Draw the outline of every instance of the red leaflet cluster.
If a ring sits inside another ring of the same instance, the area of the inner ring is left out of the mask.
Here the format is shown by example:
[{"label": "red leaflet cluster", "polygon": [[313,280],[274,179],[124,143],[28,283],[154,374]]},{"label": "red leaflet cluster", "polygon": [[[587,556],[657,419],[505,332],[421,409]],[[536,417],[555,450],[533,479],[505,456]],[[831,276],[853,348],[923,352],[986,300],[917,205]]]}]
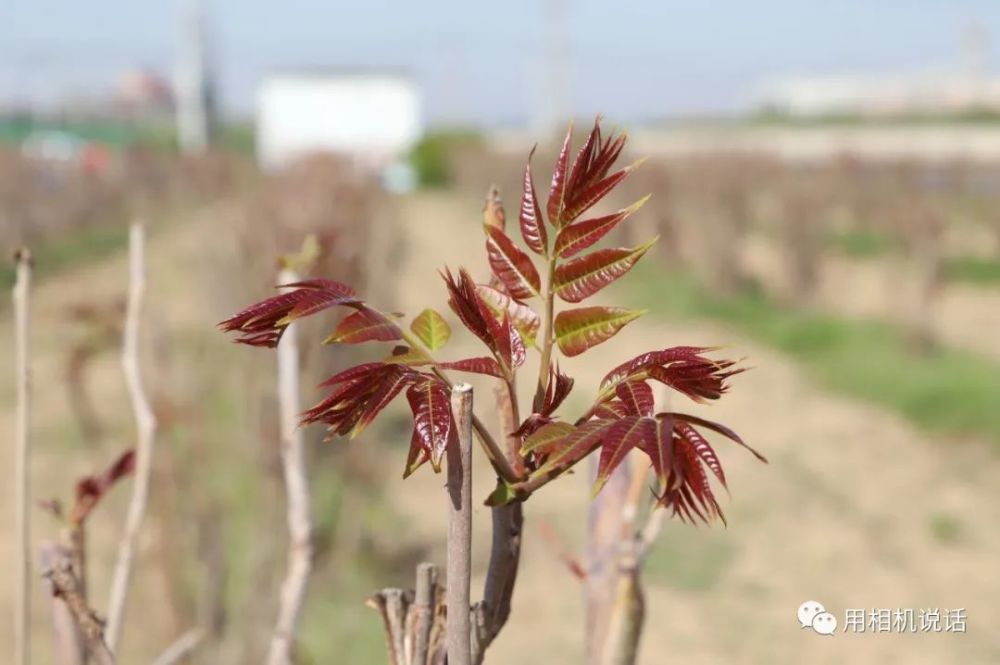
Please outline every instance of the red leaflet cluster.
[{"label": "red leaflet cluster", "polygon": [[383,409],[405,389],[414,420],[414,428],[405,476],[429,460],[435,469],[440,469],[440,463],[451,435],[452,425],[448,389],[439,378],[399,363],[371,362],[350,368],[327,379],[321,386],[332,388],[332,392],[318,404],[304,413],[302,417],[303,424],[320,422],[326,425],[330,434],[353,437],[367,427]]},{"label": "red leaflet cluster", "polygon": [[361,302],[350,287],[334,280],[322,279],[313,279],[283,286],[295,290],[269,298],[245,309],[219,324],[219,328],[225,332],[238,332],[241,336],[235,341],[252,346],[276,347],[287,326],[293,321],[337,305],[356,305]]},{"label": "red leaflet cluster", "polygon": [[[560,370],[555,355],[576,356],[610,339],[644,312],[612,306],[576,306],[628,273],[656,240],[633,247],[594,247],[642,206],[648,196],[620,210],[583,216],[602,200],[638,165],[614,169],[627,141],[623,134],[604,135],[597,121],[571,162],[572,132],[568,132],[557,157],[544,206],[534,186],[530,153],[523,173],[522,192],[517,218],[524,250],[506,230],[506,216],[497,188],[490,189],[482,212],[489,277],[478,284],[466,269],[442,271],[450,308],[464,327],[486,347],[487,355],[440,361],[430,355],[446,345],[452,333],[448,323],[435,310],[425,309],[405,329],[397,315],[387,315],[362,303],[348,286],[322,279],[290,285],[294,290],[256,304],[219,325],[225,330],[239,333],[239,343],[274,347],[291,321],[335,305],[346,305],[354,310],[336,327],[326,343],[395,342],[394,348],[383,361],[363,364],[338,373],[323,384],[331,390],[325,399],[304,414],[304,422],[323,422],[332,435],[356,435],[404,390],[415,421],[405,475],[428,461],[437,470],[447,445],[454,437],[445,370],[471,372],[499,378],[516,391],[516,374],[531,349],[540,351],[542,361],[532,410],[513,433],[522,459],[503,467],[481,424],[476,425],[502,481],[490,502],[521,500],[595,451],[600,451],[596,492],[635,449],[647,455],[655,472],[658,502],[683,520],[723,518],[709,476],[725,486],[726,480],[719,458],[701,431],[711,431],[749,448],[734,432],[716,423],[682,413],[655,413],[652,382],[659,383],[700,403],[718,399],[728,390],[728,379],[743,370],[733,361],[710,358],[710,347],[680,346],[646,352],[612,369],[603,379],[594,402],[577,420],[561,420],[557,413],[574,387],[574,380]],[[556,311],[559,300],[572,306]]]}]

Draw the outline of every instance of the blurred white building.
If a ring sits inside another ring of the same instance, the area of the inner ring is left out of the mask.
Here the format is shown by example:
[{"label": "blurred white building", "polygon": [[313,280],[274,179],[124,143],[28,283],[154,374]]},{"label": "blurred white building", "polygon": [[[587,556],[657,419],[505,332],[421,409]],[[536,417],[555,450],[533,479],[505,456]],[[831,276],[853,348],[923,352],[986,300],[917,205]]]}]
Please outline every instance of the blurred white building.
[{"label": "blurred white building", "polygon": [[755,98],[755,107],[794,116],[857,115],[866,116],[894,116],[916,114],[946,114],[970,111],[1000,111],[1000,78],[929,73],[923,75],[867,76],[788,77],[766,83]]},{"label": "blurred white building", "polygon": [[396,74],[325,71],[305,71],[272,75],[263,81],[258,91],[256,132],[258,163],[265,169],[279,168],[306,155],[325,152],[346,154],[371,167],[383,169],[396,162],[407,153],[424,133],[418,86],[408,77]]}]

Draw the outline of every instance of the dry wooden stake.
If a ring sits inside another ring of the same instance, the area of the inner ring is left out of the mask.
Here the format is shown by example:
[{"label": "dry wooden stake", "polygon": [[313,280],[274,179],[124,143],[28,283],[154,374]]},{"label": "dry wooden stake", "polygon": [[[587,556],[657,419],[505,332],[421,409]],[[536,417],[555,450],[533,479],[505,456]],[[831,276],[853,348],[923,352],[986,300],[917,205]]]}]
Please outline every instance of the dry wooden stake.
[{"label": "dry wooden stake", "polygon": [[457,440],[449,443],[447,454],[449,513],[447,548],[447,649],[449,665],[471,665],[471,625],[470,608],[472,508],[471,504],[472,472],[471,468],[473,392],[471,385],[462,383],[452,387],[451,405],[457,430]]},{"label": "dry wooden stake", "polygon": [[31,255],[28,249],[22,248],[15,255],[16,277],[13,294],[15,337],[17,404],[15,443],[16,449],[15,472],[17,560],[15,576],[16,584],[16,608],[14,614],[14,664],[28,665],[30,661],[31,612],[30,591],[30,517],[29,513],[30,493],[30,398],[31,382],[29,356],[30,350],[29,341],[30,295],[32,271]]}]

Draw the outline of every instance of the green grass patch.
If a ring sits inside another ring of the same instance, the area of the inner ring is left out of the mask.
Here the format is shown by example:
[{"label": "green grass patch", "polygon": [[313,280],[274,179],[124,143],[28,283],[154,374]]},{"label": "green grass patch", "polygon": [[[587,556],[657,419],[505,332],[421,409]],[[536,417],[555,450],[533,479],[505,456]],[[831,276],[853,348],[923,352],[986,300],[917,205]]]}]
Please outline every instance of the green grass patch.
[{"label": "green grass patch", "polygon": [[638,303],[663,316],[686,318],[707,318],[727,323],[737,332],[789,354],[824,386],[901,414],[921,428],[935,433],[985,436],[1000,445],[1000,364],[969,352],[944,348],[924,354],[913,350],[902,333],[886,323],[843,319],[821,313],[784,309],[761,294],[733,297],[717,297],[706,292],[688,277],[645,266],[631,280]]},{"label": "green grass patch", "polygon": [[683,525],[671,523],[664,528],[664,535],[651,550],[644,568],[644,575],[651,584],[659,584],[683,591],[705,591],[717,587],[735,559],[736,548],[732,541],[715,531],[694,531]]},{"label": "green grass patch", "polygon": [[453,177],[451,159],[454,151],[465,146],[476,146],[482,144],[482,138],[475,130],[457,129],[448,129],[429,133],[415,145],[409,156],[410,162],[417,174],[417,178],[421,187],[430,188],[442,188],[451,185]]},{"label": "green grass patch", "polygon": [[851,229],[833,235],[830,239],[831,246],[837,251],[845,255],[856,258],[872,258],[882,256],[889,252],[891,245],[889,238],[883,234],[867,229]]},{"label": "green grass patch", "polygon": [[929,529],[934,540],[940,543],[948,545],[957,543],[962,539],[963,533],[962,523],[956,516],[942,513],[937,513],[930,516]]},{"label": "green grass patch", "polygon": [[958,256],[948,260],[946,264],[946,274],[949,280],[977,284],[995,285],[1000,283],[1000,259],[992,257]]},{"label": "green grass patch", "polygon": [[[44,278],[64,270],[80,266],[94,260],[104,258],[128,246],[128,228],[123,224],[109,224],[81,229],[66,234],[62,237],[50,239],[32,248],[36,278]],[[12,287],[15,276],[13,265],[9,261],[0,275],[4,289]]]}]

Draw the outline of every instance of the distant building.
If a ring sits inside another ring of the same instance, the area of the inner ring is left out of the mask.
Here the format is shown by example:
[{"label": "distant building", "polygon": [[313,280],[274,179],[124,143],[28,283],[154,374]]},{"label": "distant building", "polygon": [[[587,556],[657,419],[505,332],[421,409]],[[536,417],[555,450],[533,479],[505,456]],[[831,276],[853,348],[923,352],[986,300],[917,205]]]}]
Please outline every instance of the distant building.
[{"label": "distant building", "polygon": [[762,87],[755,101],[756,108],[796,116],[860,115],[865,116],[889,116],[931,114],[950,114],[974,111],[1000,112],[1000,78],[939,74],[888,77],[836,76],[785,78],[769,82]]},{"label": "distant building", "polygon": [[959,59],[946,70],[891,75],[786,77],[767,82],[759,91],[754,101],[757,108],[797,116],[857,115],[862,116],[884,116],[956,114],[966,112],[1000,112],[1000,79],[989,74],[989,34],[984,25],[972,22],[961,33]]},{"label": "distant building", "polygon": [[321,71],[306,71],[277,74],[266,78],[258,89],[256,130],[258,161],[264,169],[279,168],[309,154],[327,152],[346,154],[367,165],[377,168],[387,167],[408,152],[423,133],[419,91],[415,82],[403,75],[380,73]]}]

